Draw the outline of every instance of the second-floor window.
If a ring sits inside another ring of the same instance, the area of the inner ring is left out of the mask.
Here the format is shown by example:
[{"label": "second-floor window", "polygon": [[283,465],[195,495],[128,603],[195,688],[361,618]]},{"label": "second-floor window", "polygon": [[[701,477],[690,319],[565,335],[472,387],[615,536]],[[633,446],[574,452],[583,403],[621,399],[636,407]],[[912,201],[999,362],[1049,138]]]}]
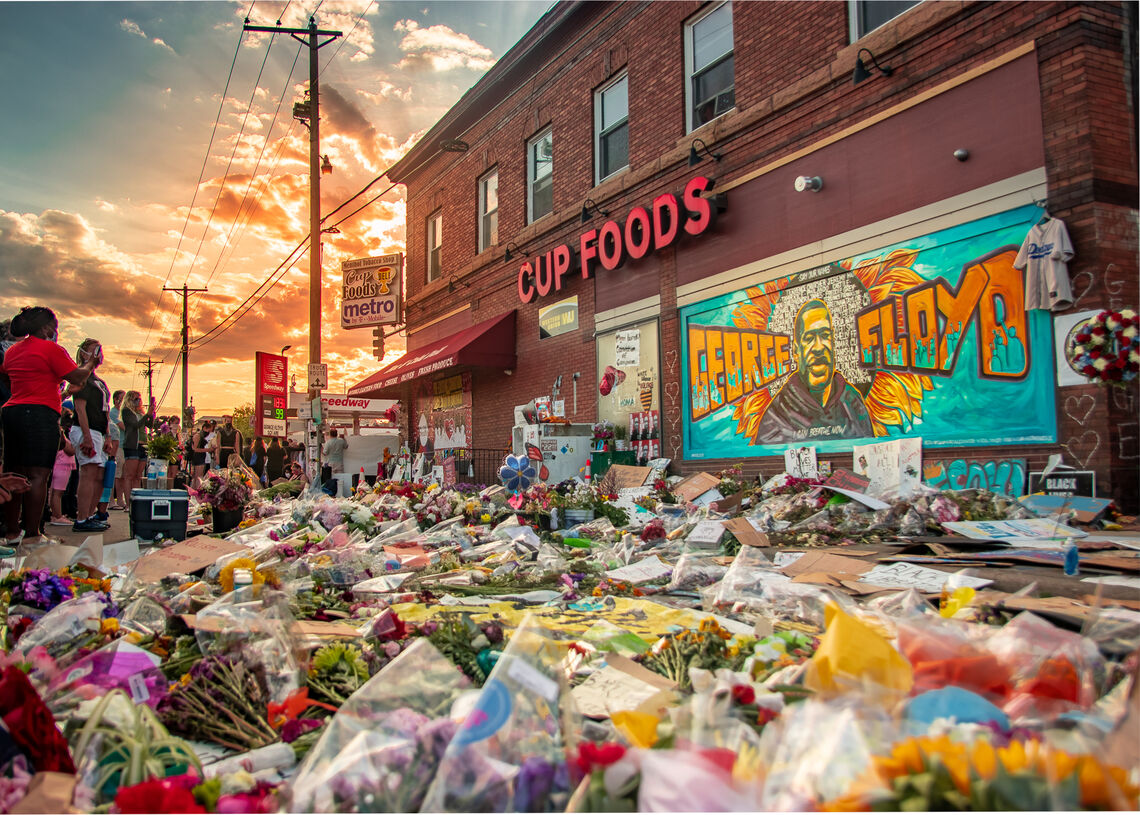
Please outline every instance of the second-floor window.
[{"label": "second-floor window", "polygon": [[735,107],[732,5],[730,0],[713,6],[687,24],[685,30],[685,55],[688,84],[686,89],[687,107],[687,130],[692,131]]},{"label": "second-floor window", "polygon": [[628,74],[624,73],[605,85],[595,93],[595,184],[599,182],[629,165],[628,86]]},{"label": "second-floor window", "polygon": [[553,211],[552,166],[552,129],[548,128],[529,141],[527,147],[528,211],[528,223],[537,220]]},{"label": "second-floor window", "polygon": [[919,3],[919,0],[849,0],[849,5],[851,17],[851,38],[853,42],[888,22]]},{"label": "second-floor window", "polygon": [[498,243],[498,173],[497,169],[481,177],[478,186],[478,210],[479,214],[478,237],[478,251],[481,252]]},{"label": "second-floor window", "polygon": [[441,273],[442,225],[442,211],[437,211],[427,218],[426,233],[426,259],[427,279],[428,283],[440,277]]}]

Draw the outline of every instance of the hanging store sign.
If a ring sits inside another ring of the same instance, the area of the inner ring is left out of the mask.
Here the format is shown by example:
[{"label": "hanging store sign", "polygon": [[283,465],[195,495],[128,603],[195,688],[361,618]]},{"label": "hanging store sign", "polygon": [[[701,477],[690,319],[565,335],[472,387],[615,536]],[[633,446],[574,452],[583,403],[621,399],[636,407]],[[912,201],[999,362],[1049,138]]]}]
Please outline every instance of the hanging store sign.
[{"label": "hanging store sign", "polygon": [[583,279],[591,279],[598,264],[606,271],[615,271],[628,260],[640,260],[652,251],[658,251],[672,245],[684,235],[697,236],[706,233],[714,223],[719,209],[723,207],[723,197],[715,199],[703,195],[712,189],[713,181],[702,175],[689,180],[681,194],[667,193],[657,196],[649,207],[635,207],[627,214],[623,224],[608,219],[599,229],[590,229],[579,236],[576,247],[564,243],[521,264],[517,276],[517,289],[520,300],[525,303],[561,290],[572,276],[579,275]]},{"label": "hanging store sign", "polygon": [[256,376],[255,413],[255,431],[258,436],[269,436],[284,437],[286,433],[286,415],[288,399],[288,360],[286,356],[256,352],[255,357]]},{"label": "hanging store sign", "polygon": [[351,329],[398,323],[402,321],[402,303],[401,299],[403,255],[399,253],[389,255],[353,259],[341,262],[343,285],[341,315],[342,328]]},{"label": "hanging store sign", "polygon": [[548,306],[540,308],[538,319],[540,331],[540,340],[572,332],[578,330],[578,299],[576,295]]}]

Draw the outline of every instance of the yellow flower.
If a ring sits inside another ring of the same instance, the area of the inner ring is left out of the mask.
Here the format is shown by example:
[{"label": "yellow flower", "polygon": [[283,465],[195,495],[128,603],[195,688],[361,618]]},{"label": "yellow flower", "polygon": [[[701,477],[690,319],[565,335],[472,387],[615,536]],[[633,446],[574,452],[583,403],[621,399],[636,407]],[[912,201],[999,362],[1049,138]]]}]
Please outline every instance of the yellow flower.
[{"label": "yellow flower", "polygon": [[481,523],[489,523],[492,519],[490,513],[483,513],[480,517]]},{"label": "yellow flower", "polygon": [[119,621],[115,618],[108,618],[101,621],[100,628],[100,635],[112,635],[118,632],[120,628]]},{"label": "yellow flower", "polygon": [[219,575],[219,583],[226,593],[234,591],[234,572],[238,569],[246,569],[251,572],[253,585],[264,584],[265,576],[257,570],[257,564],[253,559],[244,557],[235,559],[223,567]]}]

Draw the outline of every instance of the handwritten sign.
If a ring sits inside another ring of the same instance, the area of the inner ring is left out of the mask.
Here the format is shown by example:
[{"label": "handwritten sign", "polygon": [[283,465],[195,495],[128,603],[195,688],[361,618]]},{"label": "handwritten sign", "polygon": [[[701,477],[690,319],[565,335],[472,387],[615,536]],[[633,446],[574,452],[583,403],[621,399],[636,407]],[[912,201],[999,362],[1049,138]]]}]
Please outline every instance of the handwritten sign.
[{"label": "handwritten sign", "polygon": [[950,533],[978,540],[1001,540],[1023,538],[1045,538],[1054,539],[1072,537],[1083,538],[1088,533],[1045,519],[1024,519],[1003,521],[969,521],[947,522],[942,524],[943,528]]},{"label": "handwritten sign", "polygon": [[619,490],[629,488],[638,488],[643,486],[648,478],[653,472],[653,468],[614,464],[609,469],[606,475],[613,474],[615,488]]},{"label": "handwritten sign", "polygon": [[614,365],[619,368],[634,367],[640,365],[640,332],[639,328],[635,328],[616,332],[615,347],[615,360]]},{"label": "handwritten sign", "polygon": [[715,488],[719,483],[719,479],[706,472],[699,472],[686,477],[673,488],[673,492],[677,495],[680,500],[687,502],[693,501],[700,496]]},{"label": "handwritten sign", "polygon": [[871,483],[870,479],[856,474],[848,470],[840,468],[836,470],[826,482],[826,486],[831,487],[836,487],[861,493],[865,492]]},{"label": "handwritten sign", "polygon": [[789,447],[784,453],[786,473],[796,479],[818,478],[819,473],[816,448],[808,445],[803,447]]},{"label": "handwritten sign", "polygon": [[135,561],[134,576],[141,583],[156,583],[172,573],[188,574],[211,565],[220,557],[233,553],[247,551],[246,547],[233,542],[205,536],[199,536],[176,544],[168,548],[151,553]]},{"label": "handwritten sign", "polygon": [[443,459],[442,466],[442,484],[446,487],[456,484],[456,471],[455,458],[451,456]]},{"label": "handwritten sign", "polygon": [[612,579],[636,584],[653,580],[671,575],[673,570],[672,566],[660,560],[658,556],[654,555],[640,561],[605,572],[606,576]]},{"label": "handwritten sign", "polygon": [[913,588],[925,593],[939,593],[948,580],[953,579],[953,583],[960,587],[979,588],[993,584],[992,580],[949,573],[909,563],[894,563],[889,565],[879,564],[863,574],[860,580],[864,583],[885,588],[897,588],[904,589]]},{"label": "handwritten sign", "polygon": [[686,543],[708,547],[718,546],[726,528],[721,522],[713,520],[704,520],[697,523],[686,538]]}]

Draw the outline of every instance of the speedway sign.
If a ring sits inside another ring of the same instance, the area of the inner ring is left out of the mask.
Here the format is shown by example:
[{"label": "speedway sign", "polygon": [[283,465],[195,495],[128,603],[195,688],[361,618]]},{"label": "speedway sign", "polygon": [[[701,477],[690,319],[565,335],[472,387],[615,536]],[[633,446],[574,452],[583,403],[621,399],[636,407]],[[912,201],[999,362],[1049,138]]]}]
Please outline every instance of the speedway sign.
[{"label": "speedway sign", "polygon": [[353,259],[342,262],[343,289],[341,319],[342,328],[351,329],[398,323],[402,320],[401,298],[403,254],[397,254]]}]

